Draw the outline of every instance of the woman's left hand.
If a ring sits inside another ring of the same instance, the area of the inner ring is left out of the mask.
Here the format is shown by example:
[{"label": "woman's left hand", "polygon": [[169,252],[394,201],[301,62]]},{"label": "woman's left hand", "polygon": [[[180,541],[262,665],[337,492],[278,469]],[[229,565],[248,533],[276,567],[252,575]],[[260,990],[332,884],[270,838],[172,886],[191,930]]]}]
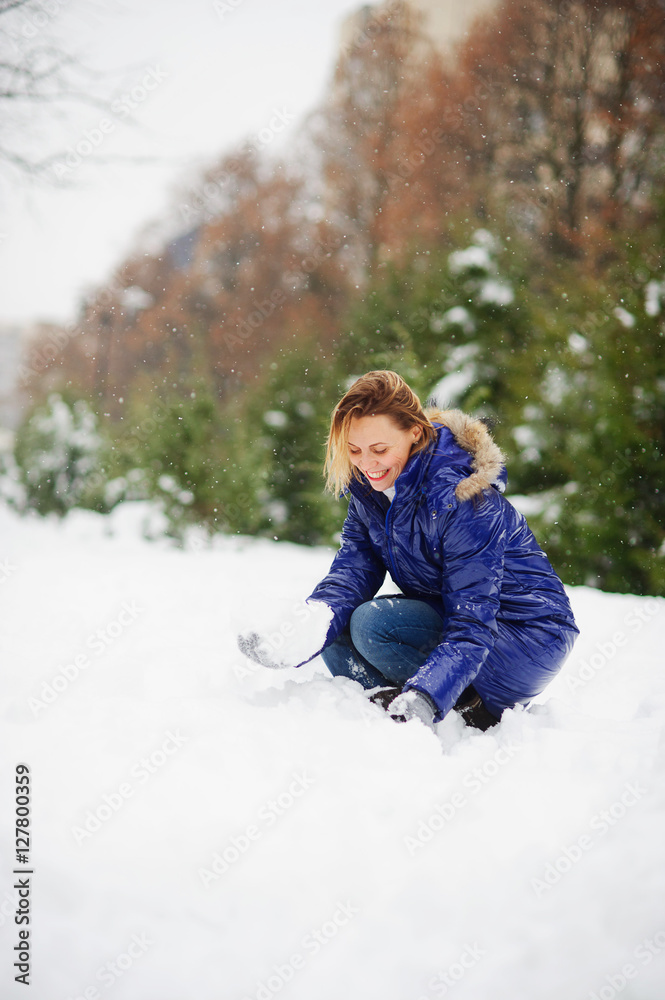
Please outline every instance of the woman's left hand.
[{"label": "woman's left hand", "polygon": [[429,728],[434,729],[434,717],[436,713],[436,708],[430,698],[420,691],[413,689],[401,693],[390,703],[387,710],[389,715],[397,722],[407,722],[413,719],[417,719]]}]

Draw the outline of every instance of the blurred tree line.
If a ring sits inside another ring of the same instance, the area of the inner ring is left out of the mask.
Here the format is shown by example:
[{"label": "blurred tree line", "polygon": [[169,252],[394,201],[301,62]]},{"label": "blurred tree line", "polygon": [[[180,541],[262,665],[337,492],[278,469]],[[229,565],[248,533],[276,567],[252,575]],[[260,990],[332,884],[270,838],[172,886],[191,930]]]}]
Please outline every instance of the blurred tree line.
[{"label": "blurred tree line", "polygon": [[62,484],[45,459],[44,434],[64,404],[95,416],[99,442],[86,453],[95,488],[76,487],[76,501],[105,511],[124,498],[160,498],[176,536],[190,523],[312,544],[334,541],[346,506],[322,495],[321,462],[330,411],[353,377],[375,367],[394,367],[425,397],[492,419],[496,438],[509,456],[509,483],[564,581],[638,593],[663,593],[665,582],[663,511],[665,403],[664,321],[665,287],[665,27],[659,2],[507,0],[476,24],[452,60],[433,48],[408,3],[361,10],[355,41],[341,55],[327,99],[307,120],[289,159],[276,161],[248,146],[224,157],[193,185],[175,194],[170,237],[159,252],[138,252],[84,302],[75,328],[45,330],[26,356],[22,373],[37,408],[17,437],[16,455],[25,506],[63,512]]}]

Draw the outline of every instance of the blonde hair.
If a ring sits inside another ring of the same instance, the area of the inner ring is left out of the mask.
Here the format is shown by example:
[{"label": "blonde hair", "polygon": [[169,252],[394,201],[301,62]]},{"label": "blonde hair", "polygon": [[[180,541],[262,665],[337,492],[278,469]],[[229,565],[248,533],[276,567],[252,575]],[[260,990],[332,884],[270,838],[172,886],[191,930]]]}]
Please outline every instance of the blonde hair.
[{"label": "blonde hair", "polygon": [[408,430],[418,425],[423,433],[413,446],[411,454],[424,450],[437,435],[431,419],[437,417],[439,410],[425,410],[418,397],[410,388],[398,373],[390,370],[369,371],[356,380],[333,410],[327,443],[325,464],[326,488],[337,497],[347,489],[352,477],[362,481],[362,477],[349,458],[348,449],[349,428],[352,420],[368,416],[386,415],[402,430]]}]

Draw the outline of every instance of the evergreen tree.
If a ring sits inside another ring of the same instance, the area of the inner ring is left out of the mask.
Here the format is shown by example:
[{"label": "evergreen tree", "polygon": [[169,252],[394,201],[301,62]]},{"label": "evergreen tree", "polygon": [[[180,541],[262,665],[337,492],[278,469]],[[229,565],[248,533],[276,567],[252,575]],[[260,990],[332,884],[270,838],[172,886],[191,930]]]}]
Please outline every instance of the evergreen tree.
[{"label": "evergreen tree", "polygon": [[665,277],[659,268],[654,274],[643,264],[630,261],[615,264],[604,283],[580,282],[573,273],[567,274],[565,307],[553,321],[561,333],[561,354],[547,365],[528,413],[528,433],[523,440],[521,476],[527,490],[539,478],[547,488],[539,497],[540,512],[532,518],[550,554],[568,583],[586,584],[613,591],[658,594],[665,590],[665,524],[662,485],[665,479],[665,367],[663,307],[665,303]]},{"label": "evergreen tree", "polygon": [[38,406],[27,418],[17,432],[14,451],[15,467],[22,485],[25,506],[42,514],[56,513],[61,516],[74,507],[90,507],[104,510],[103,489],[106,479],[103,470],[104,443],[99,433],[96,415],[85,400],[68,401],[56,393],[52,393],[43,405]]},{"label": "evergreen tree", "polygon": [[260,424],[259,438],[252,452],[253,461],[259,461],[263,469],[263,482],[260,497],[262,511],[269,524],[267,532],[272,537],[304,544],[329,544],[340,529],[345,510],[324,492],[323,465],[330,412],[343,391],[330,358],[317,348],[311,348],[311,353],[303,351],[279,354],[269,367],[268,373],[252,398],[252,419],[255,425]]}]

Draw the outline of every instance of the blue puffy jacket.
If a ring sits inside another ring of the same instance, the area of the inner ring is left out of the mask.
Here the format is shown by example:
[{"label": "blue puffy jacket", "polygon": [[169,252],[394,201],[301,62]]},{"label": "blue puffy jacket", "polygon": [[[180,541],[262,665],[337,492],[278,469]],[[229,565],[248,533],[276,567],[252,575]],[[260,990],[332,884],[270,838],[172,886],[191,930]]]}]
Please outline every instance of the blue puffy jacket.
[{"label": "blue puffy jacket", "polygon": [[342,544],[326,577],[319,583],[309,599],[326,602],[335,614],[325,645],[329,645],[348,624],[353,610],[376,595],[387,572],[405,596],[427,601],[443,618],[443,639],[405,686],[427,693],[438,708],[437,720],[444,716],[471,682],[488,708],[499,717],[504,708],[527,702],[546,687],[568,656],[578,632],[564,588],[523,517],[501,494],[505,481],[504,458],[483,424],[458,411],[446,411],[437,427],[437,439],[428,448],[413,455],[396,481],[394,501],[353,478],[349,508],[342,532]]}]

